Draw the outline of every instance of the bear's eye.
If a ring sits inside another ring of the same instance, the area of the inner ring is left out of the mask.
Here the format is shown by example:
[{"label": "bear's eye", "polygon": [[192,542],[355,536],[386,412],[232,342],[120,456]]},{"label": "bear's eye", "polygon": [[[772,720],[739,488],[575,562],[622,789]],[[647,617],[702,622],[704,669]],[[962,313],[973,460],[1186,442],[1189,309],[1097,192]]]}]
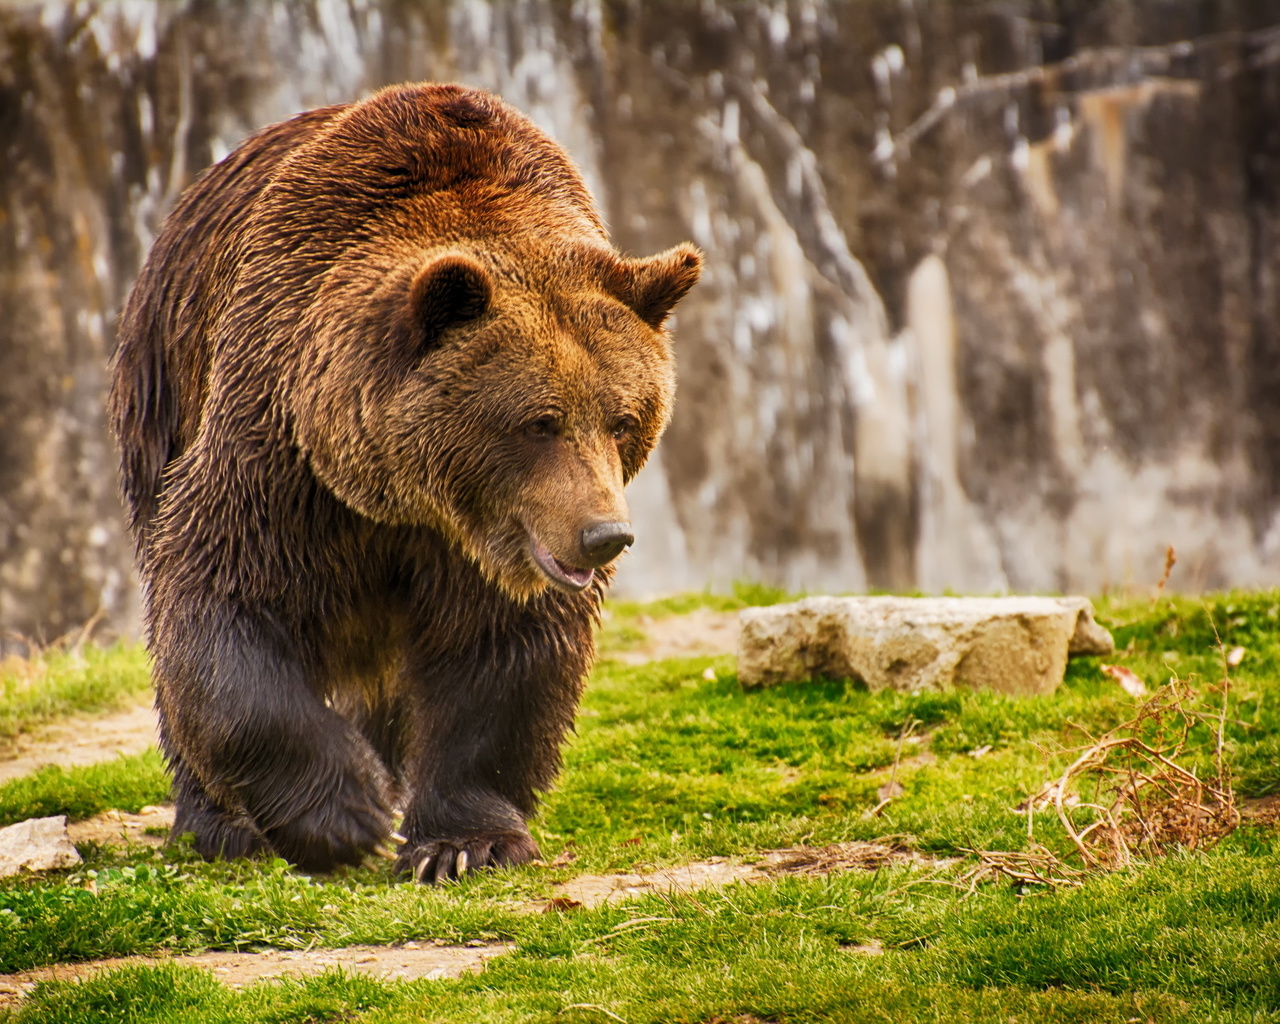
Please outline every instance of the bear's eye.
[{"label": "bear's eye", "polygon": [[611,433],[614,439],[620,441],[625,440],[631,436],[637,425],[635,419],[629,416],[623,416],[616,421],[612,426]]},{"label": "bear's eye", "polygon": [[543,415],[526,424],[525,431],[528,435],[535,437],[555,437],[561,433],[561,424],[557,417],[549,415]]}]

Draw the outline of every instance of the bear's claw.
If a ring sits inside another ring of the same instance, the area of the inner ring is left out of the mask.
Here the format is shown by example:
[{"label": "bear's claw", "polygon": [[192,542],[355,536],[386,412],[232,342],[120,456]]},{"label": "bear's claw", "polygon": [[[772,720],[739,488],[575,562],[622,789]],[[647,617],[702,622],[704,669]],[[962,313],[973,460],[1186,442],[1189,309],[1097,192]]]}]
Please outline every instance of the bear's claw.
[{"label": "bear's claw", "polygon": [[396,863],[397,874],[410,874],[417,883],[436,884],[459,879],[469,871],[487,868],[512,866],[527,862],[538,855],[537,846],[527,834],[506,833],[454,840],[432,840],[403,847]]}]

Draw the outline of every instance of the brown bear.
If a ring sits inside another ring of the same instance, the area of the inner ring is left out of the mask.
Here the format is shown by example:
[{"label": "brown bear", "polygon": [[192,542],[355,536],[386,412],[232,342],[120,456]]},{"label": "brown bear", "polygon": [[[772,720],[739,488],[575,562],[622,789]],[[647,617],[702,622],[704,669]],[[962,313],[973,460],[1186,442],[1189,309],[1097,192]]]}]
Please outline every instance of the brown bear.
[{"label": "brown bear", "polygon": [[[496,96],[455,85],[392,86],[361,102],[316,110],[259,131],[187,189],[156,242],[123,311],[109,399],[141,574],[164,752],[175,776],[176,834],[191,832],[203,856],[238,856],[266,847],[307,870],[327,870],[403,839],[397,866],[422,881],[441,881],[480,866],[518,864],[538,855],[526,823],[560,768],[560,749],[594,655],[593,632],[613,559],[633,541],[623,492],[669,421],[675,375],[666,316],[700,275],[701,255],[687,243],[652,258],[624,258],[610,244],[592,199],[564,150]],[[403,837],[391,833],[395,810],[403,809]]]}]

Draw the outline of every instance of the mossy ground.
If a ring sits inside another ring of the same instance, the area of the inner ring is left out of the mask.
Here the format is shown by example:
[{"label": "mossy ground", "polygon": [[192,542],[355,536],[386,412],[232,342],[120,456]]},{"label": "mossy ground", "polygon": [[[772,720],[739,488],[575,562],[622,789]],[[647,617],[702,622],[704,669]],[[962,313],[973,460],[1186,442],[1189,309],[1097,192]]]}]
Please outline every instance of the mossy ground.
[{"label": "mossy ground", "polygon": [[[1091,739],[1133,716],[1137,704],[1090,660],[1072,662],[1064,686],[1050,697],[1016,701],[980,693],[872,694],[840,680],[743,693],[730,657],[626,665],[606,656],[634,641],[642,617],[774,600],[774,593],[743,591],[731,598],[692,596],[654,606],[615,605],[559,787],[549,797],[534,830],[548,861],[569,850],[556,866],[483,874],[436,890],[396,883],[381,865],[329,878],[307,878],[272,860],[204,865],[187,850],[85,848],[86,864],[72,872],[0,883],[0,963],[4,970],[141,952],[504,939],[517,947],[476,975],[452,981],[382,982],[338,973],[229,991],[206,972],[175,967],[125,968],[82,983],[44,984],[14,1013],[17,1021],[745,1021],[1280,1021],[1280,828],[1265,815],[1250,819],[1210,851],[1175,849],[1121,871],[1093,871],[1072,887],[965,881],[979,851],[1028,850],[1028,817],[1015,810]],[[1183,760],[1202,773],[1213,772],[1219,722],[1236,791],[1243,801],[1280,794],[1280,591],[1190,599],[1102,600],[1098,617],[1116,633],[1119,663],[1156,688],[1174,675],[1188,684],[1196,717]],[[711,856],[755,858],[772,848],[887,837],[949,864],[801,876],[553,913],[527,913],[557,882],[580,874],[680,863]],[[63,811],[79,818],[110,806],[132,809],[162,799],[166,783],[159,761],[150,755],[86,769],[47,772],[0,787],[0,820]],[[1032,815],[1034,841],[1067,858],[1071,847],[1051,809]],[[101,654],[102,675],[128,676],[144,663],[135,649]],[[903,788],[877,815],[869,814],[891,774]],[[1224,693],[1224,652],[1244,648]],[[858,951],[874,941],[882,955]]]}]

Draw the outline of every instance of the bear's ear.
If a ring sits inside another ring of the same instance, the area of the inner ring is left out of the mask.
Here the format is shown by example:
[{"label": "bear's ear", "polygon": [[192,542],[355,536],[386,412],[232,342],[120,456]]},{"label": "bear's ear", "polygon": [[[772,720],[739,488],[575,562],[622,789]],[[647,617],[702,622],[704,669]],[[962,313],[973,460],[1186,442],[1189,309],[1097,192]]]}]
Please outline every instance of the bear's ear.
[{"label": "bear's ear", "polygon": [[448,253],[431,258],[416,272],[409,290],[406,312],[423,347],[428,348],[437,344],[440,335],[448,328],[476,318],[486,311],[491,301],[492,287],[489,273],[474,259],[459,253]]},{"label": "bear's ear", "polygon": [[626,259],[621,261],[617,273],[613,277],[611,290],[616,297],[631,308],[648,324],[655,329],[659,329],[676,304],[699,279],[702,265],[702,253],[691,244],[684,243],[652,257],[641,259]]}]

